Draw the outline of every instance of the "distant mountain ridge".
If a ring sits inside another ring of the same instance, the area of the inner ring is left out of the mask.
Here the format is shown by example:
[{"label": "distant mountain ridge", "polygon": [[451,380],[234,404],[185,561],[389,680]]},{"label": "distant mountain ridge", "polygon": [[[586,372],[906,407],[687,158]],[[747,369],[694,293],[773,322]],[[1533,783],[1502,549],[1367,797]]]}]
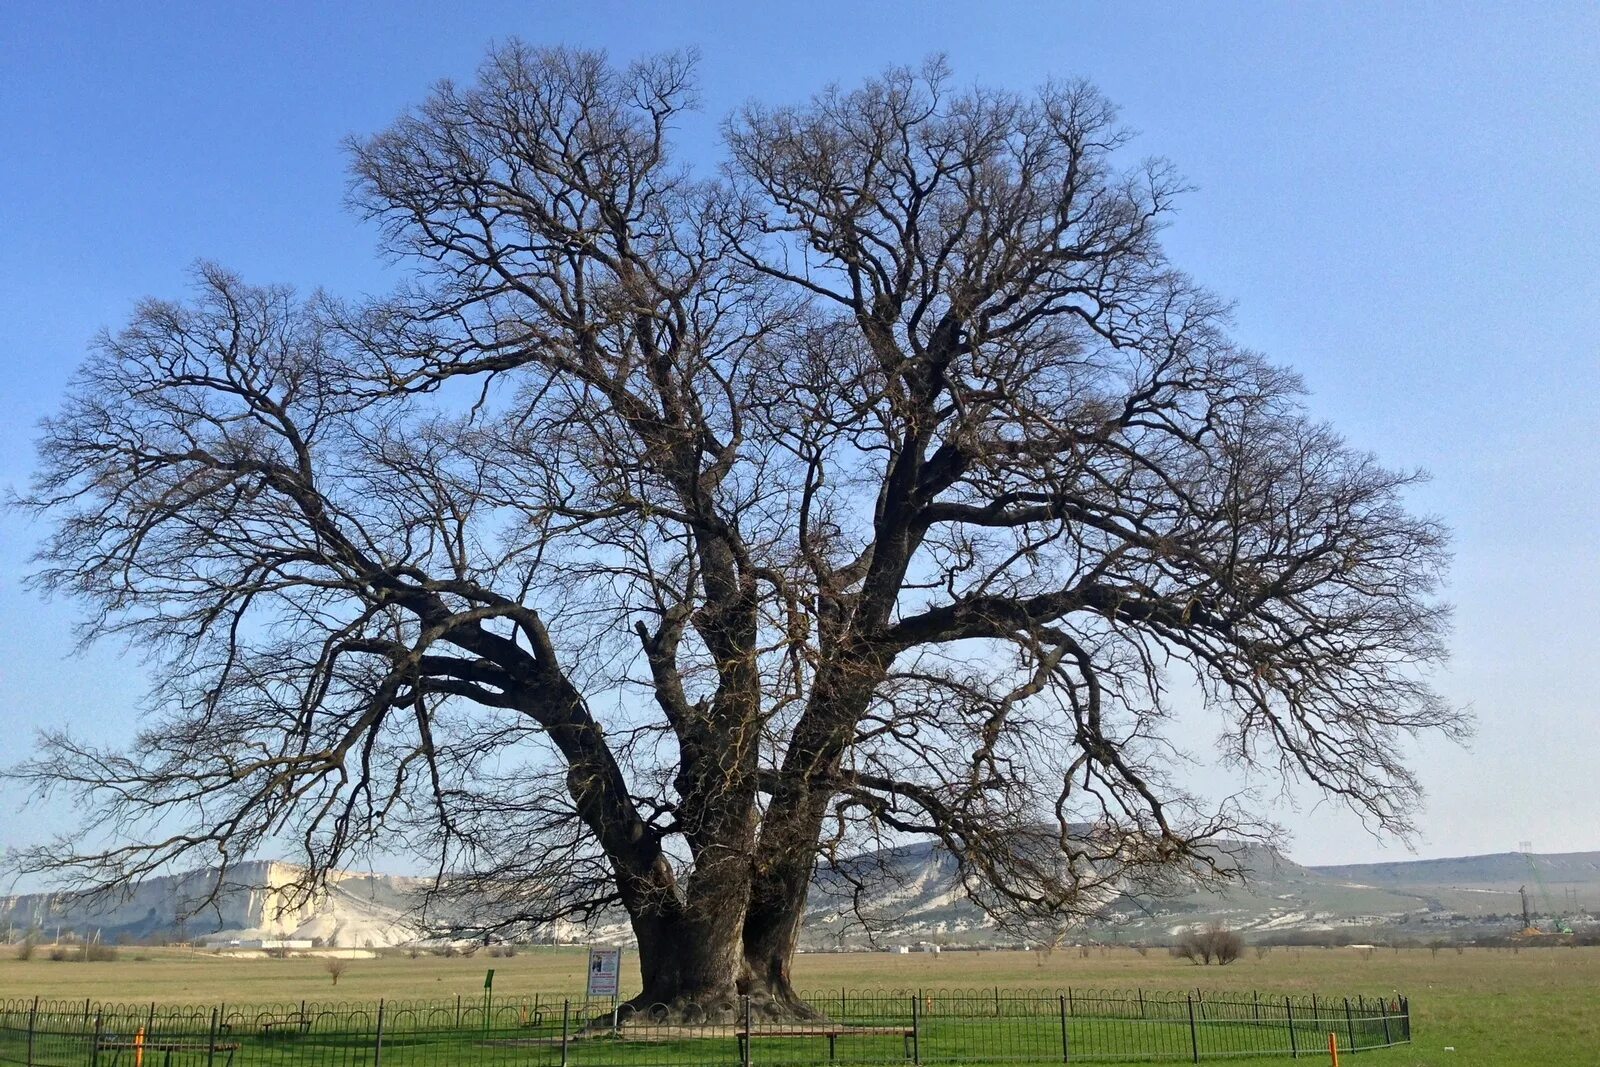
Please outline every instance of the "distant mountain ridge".
[{"label": "distant mountain ridge", "polygon": [[[1520,910],[1516,887],[1531,880],[1525,858],[1514,854],[1522,867],[1521,880],[1507,880],[1516,870],[1502,855],[1382,864],[1306,867],[1259,843],[1231,846],[1246,879],[1219,891],[1199,890],[1156,898],[1122,895],[1104,902],[1098,917],[1068,935],[1097,940],[1162,940],[1191,925],[1218,921],[1260,937],[1299,931],[1333,931],[1355,927],[1393,927],[1409,936],[1438,935],[1449,925],[1469,930],[1493,928],[1496,917]],[[916,845],[862,859],[890,872],[891,889],[874,895],[871,907],[882,927],[878,940],[968,943],[1005,939],[958,890],[954,859],[930,845]],[[1551,911],[1572,911],[1600,903],[1600,853],[1534,858],[1548,886],[1571,907],[1550,906]],[[816,947],[852,945],[858,937],[837,910],[848,902],[847,879],[822,874],[813,892],[804,942]]]},{"label": "distant mountain ridge", "polygon": [[[1520,910],[1517,886],[1527,885],[1536,910],[1550,914],[1600,913],[1600,851],[1532,856],[1516,853],[1365,864],[1302,866],[1263,845],[1238,846],[1247,881],[1220,892],[1198,891],[1160,899],[1108,895],[1097,918],[1068,936],[1125,940],[1159,940],[1189,925],[1218,920],[1260,937],[1286,932],[1370,926],[1394,927],[1416,935],[1448,926],[1483,926]],[[343,872],[311,900],[290,908],[285,890],[299,869],[277,861],[258,861],[236,867],[215,906],[183,921],[184,936],[217,939],[292,938],[349,948],[401,945],[427,936],[413,921],[413,908],[428,879]],[[939,846],[923,842],[858,857],[848,864],[880,876],[858,910],[869,925],[859,923],[849,877],[819,870],[810,898],[802,944],[811,948],[857,948],[869,942],[975,944],[1014,941],[966,898],[959,884],[955,859]],[[94,908],[71,896],[35,893],[0,898],[0,932],[16,938],[32,927],[52,936],[56,927],[108,939],[170,934],[212,876],[204,871],[148,880],[124,898]],[[629,929],[619,918],[588,930],[567,924],[544,929],[539,936],[555,941],[628,941]]]},{"label": "distant mountain ridge", "polygon": [[1552,886],[1588,886],[1600,884],[1600,851],[1551,854],[1501,853],[1476,856],[1362,864],[1319,866],[1308,869],[1332,878],[1356,880],[1376,885],[1403,886],[1447,885],[1465,888],[1487,888],[1516,890],[1517,886],[1541,880]]}]

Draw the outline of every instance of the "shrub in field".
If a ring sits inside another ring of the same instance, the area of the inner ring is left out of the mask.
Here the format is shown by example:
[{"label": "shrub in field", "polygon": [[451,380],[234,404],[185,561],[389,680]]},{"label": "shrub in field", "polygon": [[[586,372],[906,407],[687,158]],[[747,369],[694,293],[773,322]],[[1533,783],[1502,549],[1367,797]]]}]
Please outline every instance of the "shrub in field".
[{"label": "shrub in field", "polygon": [[1213,963],[1225,965],[1239,959],[1245,946],[1242,936],[1219,922],[1202,930],[1188,929],[1171,948],[1171,953],[1175,958],[1186,959],[1199,965],[1209,965]]},{"label": "shrub in field", "polygon": [[58,962],[115,962],[119,957],[119,950],[114,946],[96,942],[73,945],[59,943],[51,947],[48,959]]},{"label": "shrub in field", "polygon": [[1241,935],[1225,926],[1215,925],[1206,931],[1206,936],[1210,939],[1214,958],[1219,965],[1225,965],[1235,961],[1243,954],[1244,942]]},{"label": "shrub in field", "polygon": [[1171,946],[1170,953],[1175,959],[1186,959],[1197,964],[1208,964],[1212,963],[1209,943],[1200,933],[1190,930],[1180,935],[1178,941]]},{"label": "shrub in field", "polygon": [[325,970],[330,974],[333,985],[337,986],[339,979],[347,970],[350,962],[347,958],[333,957],[325,960]]}]

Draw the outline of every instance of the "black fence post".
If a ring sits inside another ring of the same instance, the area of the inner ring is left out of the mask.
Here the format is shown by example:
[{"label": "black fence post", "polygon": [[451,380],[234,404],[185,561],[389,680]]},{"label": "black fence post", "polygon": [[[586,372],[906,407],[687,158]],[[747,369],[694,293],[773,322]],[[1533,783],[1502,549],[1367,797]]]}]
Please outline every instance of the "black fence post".
[{"label": "black fence post", "polygon": [[1298,1058],[1298,1048],[1292,1008],[1292,999],[1286,995],[1285,1000],[1286,1016],[1290,1041],[1292,1058]]},{"label": "black fence post", "polygon": [[1260,1019],[1260,1010],[1259,991],[1253,990],[1253,1018],[1255,1022],[1259,1023]]},{"label": "black fence post", "polygon": [[385,999],[380,999],[377,1012],[375,1035],[375,1050],[374,1067],[381,1067],[383,1031],[385,1012]]},{"label": "black fence post", "polygon": [[753,1038],[751,1023],[750,996],[745,994],[742,998],[743,1037],[741,1043],[741,1064],[745,1067],[750,1067],[753,1053],[751,1046]]},{"label": "black fence post", "polygon": [[1358,1044],[1356,1040],[1350,1003],[1347,996],[1344,1000],[1344,1005],[1347,1023],[1347,1029],[1350,1040],[1350,1047],[1352,1053],[1359,1050]]},{"label": "black fence post", "polygon": [[213,1008],[207,1048],[207,1067],[213,1067],[218,1036],[219,1013],[217,1008]]},{"label": "black fence post", "polygon": [[36,994],[29,1015],[29,1023],[28,1027],[26,1061],[27,1067],[33,1067],[34,1061],[34,1052],[37,1016],[38,1010],[39,998]]},{"label": "black fence post", "polygon": [[103,1011],[98,1011],[95,1018],[93,1043],[91,1051],[91,1067],[98,1067],[100,1048],[103,1038]]},{"label": "black fence post", "polygon": [[1137,991],[1141,1019],[1146,1018],[1145,995],[1141,986]]},{"label": "black fence post", "polygon": [[570,1008],[570,999],[563,999],[563,1009],[560,1051],[561,1049],[560,1067],[567,1067],[568,1059],[569,1026]]},{"label": "black fence post", "polygon": [[1001,1001],[1000,992],[998,986],[994,986],[995,1015],[998,1019],[1002,1015],[1001,1008]]},{"label": "black fence post", "polygon": [[459,1030],[462,1024],[462,1001],[460,993],[456,994],[456,1011],[455,1015],[456,1021],[456,1028]]},{"label": "black fence post", "polygon": [[1062,996],[1060,1000],[1060,1016],[1063,1058],[1063,1062],[1068,1062],[1070,1058],[1070,1052],[1068,1032],[1068,1010],[1066,997]]},{"label": "black fence post", "polygon": [[914,1065],[920,1065],[920,1005],[918,996],[913,996],[912,1001],[912,1060]]},{"label": "black fence post", "polygon": [[1193,995],[1186,994],[1191,1035],[1193,1062],[1198,1063],[1200,1058]]},{"label": "black fence post", "polygon": [[1384,1037],[1384,1043],[1386,1047],[1392,1044],[1392,1040],[1389,1023],[1389,1015],[1388,1002],[1387,998],[1379,997],[1379,1003],[1381,1012]]},{"label": "black fence post", "polygon": [[841,986],[840,997],[840,1017],[842,1019],[848,1016],[847,997],[847,989]]},{"label": "black fence post", "polygon": [[1401,1004],[1403,1031],[1404,1039],[1408,1042],[1412,1039],[1411,1016],[1408,997],[1401,997]]}]

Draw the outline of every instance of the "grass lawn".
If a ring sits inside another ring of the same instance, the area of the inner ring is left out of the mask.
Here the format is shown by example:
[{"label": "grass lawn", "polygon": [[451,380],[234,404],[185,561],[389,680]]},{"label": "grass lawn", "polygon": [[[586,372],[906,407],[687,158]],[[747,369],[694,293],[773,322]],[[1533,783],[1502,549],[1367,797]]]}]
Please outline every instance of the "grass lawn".
[{"label": "grass lawn", "polygon": [[[1026,988],[1212,990],[1379,995],[1397,991],[1411,997],[1415,1035],[1412,1046],[1363,1054],[1359,1060],[1374,1067],[1551,1067],[1600,1063],[1600,949],[1454,950],[1377,950],[1368,956],[1351,949],[1275,949],[1260,959],[1250,954],[1229,967],[1198,967],[1153,950],[1145,957],[1124,949],[1041,953],[809,954],[796,958],[797,984],[820,998],[841,990]],[[238,959],[186,951],[125,948],[116,963],[51,962],[43,950],[28,962],[0,955],[0,999],[42,997],[192,1005],[294,1003],[300,1000],[374,1002],[381,998],[478,1002],[485,968],[494,966],[497,997],[581,991],[585,956],[581,949],[523,949],[513,958],[392,957],[352,961],[335,988],[321,959]],[[960,1035],[940,1033],[944,1024],[929,1020],[925,1041],[929,1060],[958,1039],[961,1050],[1059,1048],[1059,1026],[1009,1027],[987,1034],[966,1022]],[[385,1045],[384,1063],[442,1063],[439,1047],[411,1049],[398,1031]],[[769,1044],[756,1061],[774,1063],[786,1056],[826,1058],[819,1038]],[[547,1053],[532,1043],[486,1057],[482,1045],[474,1049],[473,1062],[545,1063]],[[616,1055],[593,1042],[572,1055],[574,1065]],[[326,1047],[312,1059],[290,1055],[281,1062],[347,1062],[334,1047]],[[873,1054],[897,1059],[899,1039],[882,1036]],[[1275,1065],[1294,1061],[1265,1056],[1249,1062]],[[1076,1020],[1072,1042],[1082,1048]]]}]

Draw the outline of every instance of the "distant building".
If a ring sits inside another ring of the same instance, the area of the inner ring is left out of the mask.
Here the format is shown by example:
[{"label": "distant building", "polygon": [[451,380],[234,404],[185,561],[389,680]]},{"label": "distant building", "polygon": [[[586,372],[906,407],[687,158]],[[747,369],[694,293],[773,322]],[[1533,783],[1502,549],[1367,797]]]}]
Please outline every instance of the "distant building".
[{"label": "distant building", "polygon": [[234,939],[223,941],[213,941],[208,943],[231,948],[273,950],[289,950],[310,949],[314,947],[313,941],[309,939]]}]

